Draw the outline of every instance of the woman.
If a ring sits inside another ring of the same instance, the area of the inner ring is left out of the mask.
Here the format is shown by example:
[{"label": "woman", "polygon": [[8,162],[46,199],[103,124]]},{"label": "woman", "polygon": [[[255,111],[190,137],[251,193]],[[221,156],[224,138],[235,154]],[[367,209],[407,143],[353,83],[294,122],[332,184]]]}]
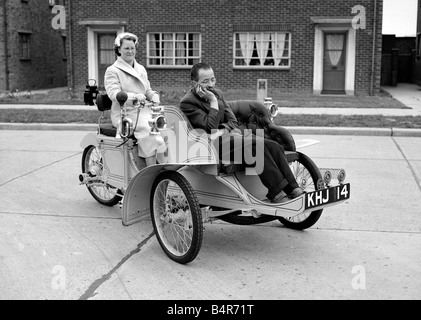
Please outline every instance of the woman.
[{"label": "woman", "polygon": [[146,165],[156,164],[158,154],[161,154],[166,151],[166,145],[161,135],[151,135],[148,120],[151,114],[151,109],[146,107],[138,109],[132,108],[135,100],[143,104],[146,100],[152,101],[154,105],[159,105],[160,101],[158,92],[152,90],[147,75],[145,68],[135,61],[136,50],[138,43],[138,37],[131,33],[122,33],[116,36],[114,44],[115,48],[115,52],[118,57],[114,64],[107,68],[104,81],[105,87],[107,94],[112,101],[111,118],[113,126],[118,127],[120,119],[120,105],[116,98],[117,92],[124,91],[128,94],[128,99],[126,103],[128,110],[128,115],[136,126],[134,134],[138,142],[139,157],[145,158]]}]

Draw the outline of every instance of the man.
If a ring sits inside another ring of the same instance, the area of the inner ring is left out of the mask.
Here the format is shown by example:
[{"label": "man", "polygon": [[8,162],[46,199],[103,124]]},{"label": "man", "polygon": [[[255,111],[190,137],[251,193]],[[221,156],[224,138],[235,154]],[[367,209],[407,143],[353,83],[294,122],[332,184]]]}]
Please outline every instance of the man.
[{"label": "man", "polygon": [[[262,183],[268,190],[267,198],[274,203],[283,203],[301,195],[305,192],[298,185],[286,159],[283,147],[274,141],[255,136],[253,135],[252,139],[253,143],[246,143],[247,138],[243,136],[244,129],[242,131],[233,112],[229,106],[224,100],[220,90],[215,89],[216,79],[212,68],[208,65],[204,63],[198,63],[192,67],[191,72],[192,89],[183,97],[180,104],[180,108],[185,114],[194,128],[204,130],[209,134],[219,137],[218,140],[222,145],[222,150],[227,150],[223,148],[228,146],[230,159],[235,158],[236,149],[231,147],[240,143],[246,158],[251,158],[253,154],[263,154],[263,163],[261,172],[257,172]],[[220,152],[219,157],[223,160],[227,158],[224,152]],[[244,165],[251,166],[249,163],[243,162]]]}]

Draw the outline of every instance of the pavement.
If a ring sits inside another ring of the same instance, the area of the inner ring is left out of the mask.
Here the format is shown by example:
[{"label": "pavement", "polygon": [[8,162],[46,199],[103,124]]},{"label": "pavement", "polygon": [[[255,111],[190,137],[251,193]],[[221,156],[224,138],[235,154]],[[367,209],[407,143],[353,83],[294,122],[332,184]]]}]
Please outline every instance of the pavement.
[{"label": "pavement", "polygon": [[[254,305],[254,319],[263,319],[257,300],[402,300],[419,300],[421,291],[421,151],[419,138],[407,137],[340,135],[294,135],[294,139],[318,139],[321,143],[302,149],[320,168],[344,168],[351,187],[351,198],[342,204],[326,208],[318,222],[311,228],[304,231],[288,230],[278,221],[252,226],[240,226],[218,221],[206,223],[202,247],[196,259],[187,265],[178,264],[166,257],[155,236],[150,218],[129,226],[122,226],[119,206],[107,207],[97,203],[78,179],[81,168],[82,149],[78,144],[88,132],[59,130],[0,130],[0,300],[162,300],[161,307],[167,308],[184,299],[183,306],[194,306],[196,300],[214,304],[228,303]],[[153,303],[143,301],[138,304],[146,314],[148,309],[155,314],[165,312]],[[279,303],[263,305],[273,313],[279,311]]]},{"label": "pavement", "polygon": [[[388,93],[395,99],[405,105],[409,109],[383,108],[301,108],[279,107],[279,114],[291,114],[338,115],[372,115],[395,116],[421,116],[421,89],[418,85],[405,83],[400,83],[395,87],[382,87],[382,89]],[[421,137],[421,129],[385,128],[360,128],[338,127],[286,127],[291,133],[332,134],[353,134],[358,135],[391,136],[395,135],[400,136],[410,136]],[[11,123],[0,123],[0,129],[15,130],[95,130],[97,124],[33,124]],[[21,108],[48,109],[88,110],[92,110],[93,106],[77,105],[59,105],[37,104],[0,104],[0,109]]]}]

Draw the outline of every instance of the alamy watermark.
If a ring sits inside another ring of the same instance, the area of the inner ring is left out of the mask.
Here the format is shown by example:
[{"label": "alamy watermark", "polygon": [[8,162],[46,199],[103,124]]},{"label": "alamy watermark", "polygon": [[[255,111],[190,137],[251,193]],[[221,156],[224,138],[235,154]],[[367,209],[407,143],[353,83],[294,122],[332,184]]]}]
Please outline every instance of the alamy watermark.
[{"label": "alamy watermark", "polygon": [[54,265],[51,271],[54,275],[52,279],[51,284],[53,290],[65,290],[66,288],[66,270],[64,266],[60,265]]},{"label": "alamy watermark", "polygon": [[52,9],[52,14],[55,14],[51,22],[51,25],[53,29],[57,30],[61,29],[62,30],[66,29],[66,18],[65,7],[61,5],[54,5]]},{"label": "alamy watermark", "polygon": [[217,130],[212,130],[210,135],[204,129],[195,129],[189,132],[181,128],[187,128],[189,124],[184,121],[180,121],[179,125],[174,129],[177,137],[168,148],[171,150],[168,154],[171,158],[171,162],[179,163],[190,162],[207,162],[219,159],[223,165],[237,164],[241,164],[245,166],[245,175],[258,175],[262,173],[264,169],[264,154],[265,146],[263,129],[257,129],[254,131],[250,129],[244,129],[241,135],[228,133],[220,137]]},{"label": "alamy watermark", "polygon": [[366,10],[364,6],[360,5],[355,5],[352,9],[351,13],[355,15],[352,20],[352,28],[355,29],[366,29]]},{"label": "alamy watermark", "polygon": [[366,271],[364,266],[360,265],[356,265],[352,267],[352,274],[356,275],[352,278],[351,285],[354,290],[365,290],[366,288]]}]

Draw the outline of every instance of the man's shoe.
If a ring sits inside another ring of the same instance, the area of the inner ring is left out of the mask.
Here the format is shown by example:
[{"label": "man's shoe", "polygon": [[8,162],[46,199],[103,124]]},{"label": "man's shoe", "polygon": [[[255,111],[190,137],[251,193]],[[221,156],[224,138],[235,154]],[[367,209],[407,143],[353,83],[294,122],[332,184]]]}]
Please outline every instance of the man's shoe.
[{"label": "man's shoe", "polygon": [[281,191],[277,196],[275,196],[274,200],[273,198],[271,202],[274,203],[282,203],[286,202],[290,200],[287,194],[283,191]]},{"label": "man's shoe", "polygon": [[295,188],[290,194],[290,198],[293,199],[298,197],[304,194],[305,193],[304,190],[298,187],[299,188]]}]

